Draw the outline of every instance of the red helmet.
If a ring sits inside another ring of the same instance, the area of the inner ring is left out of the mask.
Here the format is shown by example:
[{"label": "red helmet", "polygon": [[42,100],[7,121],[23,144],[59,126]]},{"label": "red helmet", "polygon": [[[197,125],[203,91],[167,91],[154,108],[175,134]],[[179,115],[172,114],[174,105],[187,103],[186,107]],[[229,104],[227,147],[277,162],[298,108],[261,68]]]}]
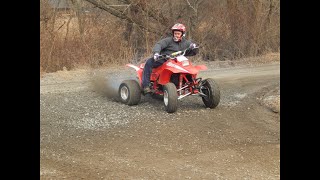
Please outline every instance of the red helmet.
[{"label": "red helmet", "polygon": [[180,23],[175,24],[171,29],[173,31],[171,32],[176,31],[181,31],[183,35],[184,35],[186,31],[186,27],[182,24]]}]

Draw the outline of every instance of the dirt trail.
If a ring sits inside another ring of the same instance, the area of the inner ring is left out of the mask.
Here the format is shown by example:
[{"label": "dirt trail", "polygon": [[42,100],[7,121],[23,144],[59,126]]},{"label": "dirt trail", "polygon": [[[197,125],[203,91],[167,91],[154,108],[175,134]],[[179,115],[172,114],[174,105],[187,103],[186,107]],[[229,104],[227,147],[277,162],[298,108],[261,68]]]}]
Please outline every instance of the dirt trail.
[{"label": "dirt trail", "polygon": [[166,113],[161,100],[143,97],[138,105],[130,107],[120,103],[114,97],[118,86],[122,80],[135,77],[134,71],[123,68],[90,71],[84,70],[48,74],[40,80],[40,155],[40,179],[191,179],[280,179],[280,63],[270,63],[258,66],[248,67],[210,68],[199,75],[204,78],[213,77],[219,85],[221,90],[221,101],[216,109],[208,109],[204,107],[201,99],[195,96],[191,96],[181,100],[177,112],[173,114]]}]

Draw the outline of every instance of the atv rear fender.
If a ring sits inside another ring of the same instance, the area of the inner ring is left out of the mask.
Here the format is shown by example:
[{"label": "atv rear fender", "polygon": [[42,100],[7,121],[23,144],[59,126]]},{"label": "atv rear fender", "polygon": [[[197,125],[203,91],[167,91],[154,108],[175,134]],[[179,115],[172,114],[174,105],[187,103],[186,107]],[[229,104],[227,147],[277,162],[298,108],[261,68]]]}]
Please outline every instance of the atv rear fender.
[{"label": "atv rear fender", "polygon": [[136,70],[137,74],[137,76],[139,80],[140,86],[142,82],[142,77],[144,64],[141,64],[140,67],[136,66],[132,64],[126,64],[126,66],[130,67]]}]

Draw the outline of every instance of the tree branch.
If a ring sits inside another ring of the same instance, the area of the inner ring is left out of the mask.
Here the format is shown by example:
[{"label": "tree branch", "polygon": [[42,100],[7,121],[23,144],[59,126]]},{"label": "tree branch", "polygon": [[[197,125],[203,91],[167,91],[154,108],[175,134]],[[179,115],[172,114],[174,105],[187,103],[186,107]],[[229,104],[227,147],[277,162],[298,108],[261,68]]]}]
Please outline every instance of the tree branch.
[{"label": "tree branch", "polygon": [[156,34],[160,34],[156,30],[145,27],[138,19],[136,20],[135,18],[135,20],[131,18],[124,13],[124,11],[121,11],[111,6],[107,2],[99,0],[85,0],[88,2],[103,10],[104,10],[113,15],[121,19],[128,21],[130,23],[136,24],[139,28],[146,30],[149,32],[155,33]]},{"label": "tree branch", "polygon": [[197,10],[192,6],[191,5],[189,1],[190,0],[186,0],[190,8],[192,8],[195,12],[196,14],[197,12]]}]

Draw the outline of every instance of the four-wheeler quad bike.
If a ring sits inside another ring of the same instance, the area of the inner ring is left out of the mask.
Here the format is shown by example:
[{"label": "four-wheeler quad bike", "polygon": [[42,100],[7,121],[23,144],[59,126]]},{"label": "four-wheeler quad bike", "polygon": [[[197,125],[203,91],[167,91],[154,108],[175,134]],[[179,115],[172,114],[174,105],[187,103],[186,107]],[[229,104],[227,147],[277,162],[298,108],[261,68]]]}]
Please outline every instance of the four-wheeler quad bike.
[{"label": "four-wheeler quad bike", "polygon": [[[211,78],[209,78],[202,80],[202,78],[197,78],[198,72],[201,70],[205,70],[208,68],[204,65],[193,66],[191,62],[184,56],[186,52],[189,48],[185,49],[187,50],[175,52],[169,55],[160,55],[160,59],[168,59],[165,63],[158,67],[153,69],[150,78],[151,89],[153,94],[163,96],[163,100],[165,109],[168,113],[172,113],[176,111],[178,106],[178,100],[190,95],[197,95],[201,97],[206,107],[214,108],[220,103],[220,89],[216,82]],[[145,63],[141,63],[139,67],[132,64],[126,64],[126,66],[134,68],[137,73],[138,82],[135,80],[125,80],[121,83],[118,91],[121,102],[128,105],[137,105],[141,99],[142,89],[142,80],[143,70]]]}]

